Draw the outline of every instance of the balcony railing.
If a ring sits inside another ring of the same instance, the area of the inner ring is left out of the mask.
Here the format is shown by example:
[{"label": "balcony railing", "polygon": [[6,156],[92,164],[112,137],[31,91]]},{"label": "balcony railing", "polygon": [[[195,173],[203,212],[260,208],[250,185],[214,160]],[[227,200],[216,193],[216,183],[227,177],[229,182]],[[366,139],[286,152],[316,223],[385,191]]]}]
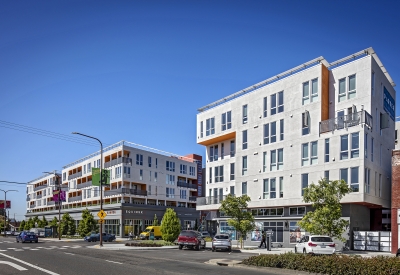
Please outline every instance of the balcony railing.
[{"label": "balcony railing", "polygon": [[43,195],[41,194],[39,195],[38,196],[37,194],[36,199],[41,199]]},{"label": "balcony railing", "polygon": [[35,187],[34,190],[35,191],[41,190],[48,187],[47,185],[40,185],[42,186]]},{"label": "balcony railing", "polygon": [[198,197],[196,201],[197,205],[206,205],[219,204],[225,199],[227,195],[220,195],[220,196],[202,197]]},{"label": "balcony railing", "polygon": [[132,159],[130,158],[124,157],[120,157],[118,158],[104,163],[104,168],[108,168],[112,166],[117,165],[121,163],[128,164],[132,165]]},{"label": "balcony railing", "polygon": [[81,196],[77,196],[68,198],[68,202],[81,201],[82,199],[82,194]]},{"label": "balcony railing", "polygon": [[193,189],[197,189],[197,185],[196,184],[192,184],[184,181],[178,181],[177,184],[178,187],[184,187]]},{"label": "balcony railing", "polygon": [[190,196],[189,199],[189,201],[196,201],[197,197],[195,196]]},{"label": "balcony railing", "polygon": [[48,206],[55,205],[55,201],[48,201],[47,204]]},{"label": "balcony railing", "polygon": [[122,194],[128,194],[142,196],[147,196],[147,192],[146,190],[142,190],[125,188],[118,188],[120,189],[116,189],[105,191],[104,194],[106,196],[110,196]]},{"label": "balcony railing", "polygon": [[320,134],[336,130],[338,130],[359,125],[362,124],[367,125],[367,126],[372,128],[373,122],[373,118],[367,111],[363,110],[352,114],[346,115],[341,116],[320,122],[319,129]]},{"label": "balcony railing", "polygon": [[87,187],[92,186],[92,181],[89,181],[84,183],[78,184],[77,185],[77,189],[79,189]]},{"label": "balcony railing", "polygon": [[74,174],[68,176],[68,180],[71,180],[82,176],[82,171],[78,172]]}]

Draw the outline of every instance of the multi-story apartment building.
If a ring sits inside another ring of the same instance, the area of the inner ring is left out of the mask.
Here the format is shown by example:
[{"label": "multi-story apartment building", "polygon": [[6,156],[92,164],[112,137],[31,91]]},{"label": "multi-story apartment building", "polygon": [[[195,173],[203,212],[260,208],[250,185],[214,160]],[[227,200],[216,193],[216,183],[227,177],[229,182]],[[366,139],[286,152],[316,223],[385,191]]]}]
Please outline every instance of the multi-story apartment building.
[{"label": "multi-story apartment building", "polygon": [[288,246],[295,243],[297,238],[304,233],[296,224],[311,207],[302,200],[303,189],[313,182],[317,183],[322,177],[331,180],[344,179],[354,190],[342,200],[343,216],[350,221],[350,230],[384,230],[382,215],[384,209],[390,208],[391,172],[391,152],[394,147],[395,130],[394,115],[395,94],[394,83],[373,49],[365,50],[331,63],[320,57],[201,108],[197,116],[197,143],[206,146],[205,188],[207,197],[197,199],[197,210],[209,211],[208,222],[216,232],[228,232],[236,239],[236,231],[226,223],[227,217],[218,211],[221,202],[227,194],[241,195],[246,194],[250,196],[249,210],[255,216],[257,229],[246,238],[248,243],[259,240],[261,230],[273,231],[272,240]]},{"label": "multi-story apartment building", "polygon": [[[173,208],[177,213],[181,221],[182,228],[193,227],[199,216],[195,208],[197,195],[202,192],[202,157],[197,155],[180,156],[128,142],[122,141],[103,149],[103,169],[110,170],[110,185],[103,185],[103,208],[107,214],[105,221],[104,230],[119,236],[127,236],[130,231],[139,234],[146,226],[151,225],[155,214],[161,222],[166,208]],[[83,209],[88,208],[97,220],[100,203],[100,187],[92,185],[92,168],[100,168],[100,150],[63,167],[60,177],[61,189],[65,191],[66,199],[62,203],[61,214],[68,213],[75,219],[78,225]],[[55,215],[58,219],[58,209],[53,200],[53,190],[57,189],[54,175],[46,175],[28,183],[27,190],[27,218],[34,216],[45,216],[47,220],[51,220]]]}]

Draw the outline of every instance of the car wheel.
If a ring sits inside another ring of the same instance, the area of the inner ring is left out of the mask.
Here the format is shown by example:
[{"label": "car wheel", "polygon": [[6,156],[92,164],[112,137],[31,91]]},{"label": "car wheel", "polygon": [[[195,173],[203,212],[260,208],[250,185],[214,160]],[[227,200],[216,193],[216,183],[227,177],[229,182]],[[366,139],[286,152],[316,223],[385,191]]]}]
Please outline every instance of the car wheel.
[{"label": "car wheel", "polygon": [[195,246],[195,250],[198,251],[200,250],[200,245],[199,244]]},{"label": "car wheel", "polygon": [[32,243],[32,241],[29,242]]},{"label": "car wheel", "polygon": [[228,249],[228,252],[231,252],[232,250],[230,246]]},{"label": "car wheel", "polygon": [[19,240],[17,240],[17,243],[19,243]]},{"label": "car wheel", "polygon": [[183,246],[184,245],[179,245],[179,250],[182,250]]},{"label": "car wheel", "polygon": [[37,241],[34,242],[37,243],[38,243],[38,239]]},{"label": "car wheel", "polygon": [[215,252],[215,248],[212,248],[212,252]]}]

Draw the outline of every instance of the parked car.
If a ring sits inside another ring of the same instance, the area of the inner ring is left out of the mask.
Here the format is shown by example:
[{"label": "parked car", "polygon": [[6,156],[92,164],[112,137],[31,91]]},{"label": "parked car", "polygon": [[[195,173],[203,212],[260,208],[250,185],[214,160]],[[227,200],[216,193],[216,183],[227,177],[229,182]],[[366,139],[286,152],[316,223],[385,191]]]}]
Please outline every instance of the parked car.
[{"label": "parked car", "polygon": [[13,233],[14,236],[18,236],[21,232],[15,231]]},{"label": "parked car", "polygon": [[205,249],[206,245],[206,243],[200,232],[192,230],[184,230],[179,234],[178,241],[179,248],[180,250],[184,247],[199,250],[201,246],[201,248]]},{"label": "parked car", "polygon": [[215,235],[212,241],[212,252],[213,252],[218,249],[224,249],[230,252],[232,247],[231,239],[230,238],[228,234],[219,234]]},{"label": "parked car", "polygon": [[100,234],[96,233],[91,233],[89,236],[85,236],[84,239],[84,241],[91,242],[95,242],[99,240],[100,236]]},{"label": "parked car", "polygon": [[400,257],[400,248],[397,250],[396,257]]},{"label": "parked car", "polygon": [[308,235],[302,237],[299,242],[296,243],[295,248],[295,253],[314,254],[334,254],[336,250],[335,248],[335,244],[332,239],[332,238],[328,236],[316,235]]},{"label": "parked car", "polygon": [[20,240],[22,243],[29,242],[33,242],[38,243],[38,236],[33,232],[22,231],[17,237],[16,235],[16,240],[19,244]]},{"label": "parked car", "polygon": [[211,236],[209,232],[207,231],[202,231],[201,233],[203,238],[209,237],[210,239],[211,237]]},{"label": "parked car", "polygon": [[[111,242],[116,240],[116,238],[114,234],[102,233],[104,243],[105,242]],[[98,239],[100,242],[100,235],[99,233],[99,239]]]}]

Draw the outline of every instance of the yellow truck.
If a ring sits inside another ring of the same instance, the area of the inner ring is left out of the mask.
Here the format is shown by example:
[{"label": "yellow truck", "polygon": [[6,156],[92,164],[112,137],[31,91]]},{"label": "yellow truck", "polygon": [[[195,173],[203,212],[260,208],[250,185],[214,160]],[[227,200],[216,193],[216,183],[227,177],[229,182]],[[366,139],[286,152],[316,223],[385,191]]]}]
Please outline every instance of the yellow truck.
[{"label": "yellow truck", "polygon": [[162,238],[161,227],[162,226],[149,226],[140,234],[139,238],[141,239],[145,239],[149,240],[150,238],[151,232],[154,237],[154,239],[160,239]]}]

